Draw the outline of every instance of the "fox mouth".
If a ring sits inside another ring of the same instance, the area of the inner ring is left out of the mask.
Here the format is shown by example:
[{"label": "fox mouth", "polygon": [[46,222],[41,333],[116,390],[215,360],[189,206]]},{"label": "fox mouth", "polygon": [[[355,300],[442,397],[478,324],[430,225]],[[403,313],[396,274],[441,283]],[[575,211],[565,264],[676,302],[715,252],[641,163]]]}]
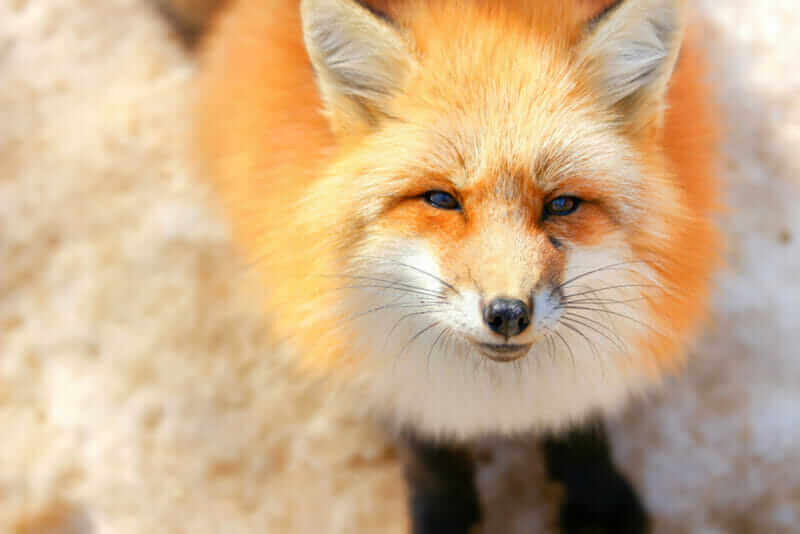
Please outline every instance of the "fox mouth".
[{"label": "fox mouth", "polygon": [[532,344],[502,344],[476,343],[478,350],[485,356],[494,361],[503,363],[515,361],[525,356],[531,348]]}]

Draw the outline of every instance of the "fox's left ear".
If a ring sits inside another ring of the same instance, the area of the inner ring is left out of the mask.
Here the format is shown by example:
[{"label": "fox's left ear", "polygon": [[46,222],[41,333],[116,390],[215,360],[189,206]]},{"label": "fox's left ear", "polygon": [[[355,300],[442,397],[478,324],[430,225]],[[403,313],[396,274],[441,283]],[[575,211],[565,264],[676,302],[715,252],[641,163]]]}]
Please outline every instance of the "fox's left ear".
[{"label": "fox's left ear", "polygon": [[389,20],[357,0],[301,0],[301,12],[305,45],[315,71],[323,102],[334,132],[343,133],[370,126],[385,115],[387,103],[399,89],[413,61],[408,42]]},{"label": "fox's left ear", "polygon": [[618,109],[635,129],[660,126],[663,116],[666,92],[680,51],[685,25],[685,0],[621,0],[590,22],[587,28],[588,35],[581,44],[581,57],[607,105]]}]

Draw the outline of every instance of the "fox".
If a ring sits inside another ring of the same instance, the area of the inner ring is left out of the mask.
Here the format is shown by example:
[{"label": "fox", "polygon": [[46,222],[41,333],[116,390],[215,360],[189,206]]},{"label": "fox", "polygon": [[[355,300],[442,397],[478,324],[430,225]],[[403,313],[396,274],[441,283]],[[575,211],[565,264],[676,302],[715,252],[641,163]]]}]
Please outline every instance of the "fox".
[{"label": "fox", "polygon": [[[565,488],[558,521],[562,532],[647,533],[652,522],[631,481],[615,466],[603,421],[683,369],[689,348],[707,321],[714,274],[720,267],[722,241],[715,222],[720,193],[715,171],[718,126],[703,59],[691,28],[689,0],[371,0],[230,0],[204,23],[197,88],[196,147],[202,171],[230,222],[234,240],[267,292],[261,305],[275,335],[289,344],[298,378],[321,387],[346,387],[359,401],[353,408],[395,437],[403,450],[412,533],[462,534],[480,526],[482,515],[470,446],[486,436],[540,441],[548,476]],[[197,0],[199,13],[209,13],[209,2]]]}]

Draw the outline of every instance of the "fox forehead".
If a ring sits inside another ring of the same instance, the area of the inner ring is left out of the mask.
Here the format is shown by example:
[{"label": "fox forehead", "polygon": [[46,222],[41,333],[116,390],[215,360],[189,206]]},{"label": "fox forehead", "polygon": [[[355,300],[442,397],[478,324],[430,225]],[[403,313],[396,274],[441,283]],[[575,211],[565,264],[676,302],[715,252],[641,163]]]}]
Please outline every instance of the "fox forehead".
[{"label": "fox forehead", "polygon": [[[616,130],[609,119],[589,106],[581,106],[562,101],[560,105],[552,105],[534,96],[519,95],[516,103],[504,110],[498,110],[497,95],[489,95],[469,109],[441,99],[436,106],[394,118],[375,139],[364,147],[368,152],[381,146],[385,151],[382,166],[396,166],[388,170],[394,187],[402,190],[416,187],[421,178],[436,177],[461,192],[478,188],[494,191],[495,197],[508,201],[517,200],[520,194],[535,192],[541,195],[586,193],[609,200],[622,197],[626,200],[638,194],[644,187],[645,174],[633,143]],[[413,94],[405,93],[399,98],[408,101],[402,105],[407,110],[413,108]],[[400,141],[404,149],[396,150]]]},{"label": "fox forehead", "polygon": [[527,176],[543,191],[557,190],[576,178],[591,179],[596,187],[618,187],[628,181],[634,182],[639,173],[634,145],[602,119],[565,106],[560,109],[537,109],[536,101],[530,101],[524,113],[510,112],[491,116],[487,110],[491,103],[479,104],[472,110],[444,105],[441,115],[432,117],[423,123],[409,124],[403,137],[412,136],[425,141],[419,148],[426,153],[419,156],[430,171],[442,174],[447,173],[457,187],[465,188],[488,179],[515,176]]},{"label": "fox forehead", "polygon": [[[511,175],[528,176],[541,191],[555,191],[576,178],[591,179],[595,187],[612,190],[636,185],[640,176],[633,145],[620,130],[615,114],[600,104],[571,57],[567,42],[560,36],[554,44],[548,37],[527,27],[517,31],[518,38],[486,29],[498,26],[494,18],[473,25],[475,31],[459,30],[471,34],[470,45],[458,46],[459,38],[432,42],[429,36],[415,67],[388,106],[389,127],[381,139],[394,150],[403,139],[403,155],[414,154],[422,172],[447,176],[457,188],[466,188],[488,179],[499,178],[505,180]],[[439,27],[434,33],[443,34]]]}]

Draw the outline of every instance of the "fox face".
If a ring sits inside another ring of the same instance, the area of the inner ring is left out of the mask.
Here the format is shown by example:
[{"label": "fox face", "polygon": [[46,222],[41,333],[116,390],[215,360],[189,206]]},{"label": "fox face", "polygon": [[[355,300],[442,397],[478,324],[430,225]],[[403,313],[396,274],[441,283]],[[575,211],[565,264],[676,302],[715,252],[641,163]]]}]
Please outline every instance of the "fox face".
[{"label": "fox face", "polygon": [[[600,305],[618,300],[629,305],[617,311],[628,311],[636,305],[628,301],[648,293],[643,286],[657,283],[644,264],[639,265],[631,239],[641,232],[653,238],[666,223],[653,218],[659,207],[643,182],[645,171],[624,156],[635,149],[610,128],[597,128],[597,118],[582,117],[580,112],[557,112],[546,121],[512,110],[510,115],[532,126],[528,132],[510,120],[474,126],[471,132],[463,125],[445,134],[439,125],[456,119],[441,117],[394,127],[386,137],[394,142],[403,135],[418,140],[419,153],[406,151],[393,169],[392,147],[380,156],[382,177],[367,176],[368,183],[384,183],[387,189],[376,196],[387,200],[370,210],[373,216],[362,219],[364,237],[349,260],[348,272],[373,279],[379,287],[357,288],[368,297],[355,308],[376,309],[382,319],[398,313],[411,328],[430,324],[430,334],[449,332],[466,342],[469,351],[502,363],[526,356],[536,344],[539,352],[553,349],[546,341],[563,345],[561,327],[573,337],[571,318],[563,316],[570,302],[575,322],[584,314],[576,305],[595,307],[604,314],[601,322],[587,309],[589,321],[598,321],[601,334],[590,330],[590,352],[617,336]],[[553,133],[567,123],[575,128],[560,146],[554,146]],[[399,344],[408,333],[401,329],[389,344]],[[679,195],[674,191],[659,191],[660,198]],[[578,130],[582,121],[587,126],[583,137]],[[420,332],[420,346],[430,337]],[[370,171],[360,171],[353,174],[362,177]]]},{"label": "fox face", "polygon": [[[398,125],[385,135],[395,143],[404,128],[420,144],[418,153],[407,150],[416,143],[405,143],[399,162],[389,149],[379,157],[381,177],[361,167],[349,176],[354,184],[365,178],[364,189],[370,193],[359,206],[365,210],[356,239],[342,259],[350,291],[342,303],[360,351],[381,363],[368,381],[397,413],[395,417],[434,432],[459,433],[517,432],[530,429],[533,423],[551,427],[579,416],[587,407],[618,403],[647,382],[647,365],[631,365],[644,349],[640,340],[656,336],[666,327],[648,301],[665,295],[666,283],[649,265],[644,245],[661,239],[672,215],[681,216],[680,191],[646,183],[659,172],[626,156],[636,149],[609,126],[600,129],[591,118],[559,111],[549,121],[549,128],[573,125],[562,146],[555,146],[540,117],[529,122],[532,131],[520,132],[521,126],[479,125],[468,140],[463,125],[450,135],[437,131],[448,118],[431,119],[419,125]],[[675,213],[663,213],[665,199],[672,199]],[[494,141],[518,146],[485,150]],[[367,184],[383,183],[387,188],[379,192]],[[430,162],[432,146],[438,160]],[[582,118],[587,130],[579,131]]]},{"label": "fox face", "polygon": [[626,0],[588,20],[584,2],[476,1],[388,1],[369,5],[351,0],[302,0],[296,36],[288,23],[253,23],[265,11],[261,3],[244,1],[219,32],[238,36],[242,24],[271,45],[269,53],[257,54],[245,48],[247,40],[229,36],[226,46],[213,46],[207,79],[205,142],[221,193],[237,212],[234,231],[263,270],[281,338],[292,339],[308,365],[337,376],[348,361],[348,381],[362,388],[365,407],[400,426],[451,438],[559,427],[598,410],[612,410],[680,365],[684,347],[705,314],[709,281],[719,251],[712,221],[715,193],[706,101],[697,83],[692,50],[683,50],[684,2],[680,0]]},{"label": "fox face", "polygon": [[685,241],[692,226],[703,244],[711,235],[705,213],[692,212],[687,193],[662,145],[666,93],[682,43],[683,3],[675,0],[630,0],[586,23],[575,9],[552,3],[509,2],[501,10],[479,2],[417,3],[380,15],[352,1],[306,0],[303,4],[304,35],[330,123],[341,148],[314,197],[342,197],[334,191],[349,191],[340,224],[350,229],[338,255],[348,291],[340,304],[358,352],[366,354],[367,384],[395,420],[434,433],[461,436],[563,425],[593,410],[613,408],[675,364],[689,327],[700,316],[713,247],[689,260]]}]

